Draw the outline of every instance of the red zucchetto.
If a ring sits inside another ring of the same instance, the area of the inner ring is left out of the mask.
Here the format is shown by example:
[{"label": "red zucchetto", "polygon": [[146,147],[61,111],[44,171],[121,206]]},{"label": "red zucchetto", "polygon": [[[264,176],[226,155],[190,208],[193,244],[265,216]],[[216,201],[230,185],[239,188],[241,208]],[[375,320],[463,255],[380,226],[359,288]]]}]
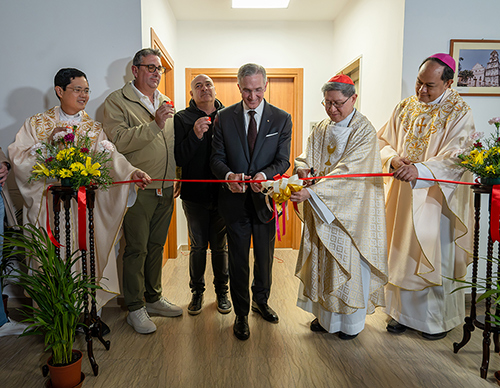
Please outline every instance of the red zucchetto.
[{"label": "red zucchetto", "polygon": [[328,82],[333,82],[349,84],[354,85],[354,83],[350,77],[346,75],[342,74],[340,74],[332,77]]}]

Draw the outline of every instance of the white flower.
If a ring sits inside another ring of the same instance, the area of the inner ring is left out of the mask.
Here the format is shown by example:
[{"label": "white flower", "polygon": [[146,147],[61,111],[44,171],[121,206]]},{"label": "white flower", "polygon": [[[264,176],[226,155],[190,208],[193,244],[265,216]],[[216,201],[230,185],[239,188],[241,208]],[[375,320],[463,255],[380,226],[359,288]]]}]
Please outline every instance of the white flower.
[{"label": "white flower", "polygon": [[475,132],[477,131],[470,133],[470,139],[474,141],[479,139],[483,137],[484,135],[484,133],[482,132]]},{"label": "white flower", "polygon": [[44,144],[40,143],[37,143],[31,147],[30,150],[30,155],[35,156],[37,154],[37,150],[41,150],[43,152],[45,151],[46,147]]},{"label": "white flower", "polygon": [[91,130],[90,129],[87,133],[87,135],[90,139],[94,139],[98,137],[99,133],[95,131]]},{"label": "white flower", "polygon": [[493,118],[488,121],[489,124],[492,125],[496,123],[500,123],[500,117],[495,117],[497,118]]},{"label": "white flower", "polygon": [[107,140],[103,140],[98,144],[98,148],[99,152],[104,152],[109,153],[115,151],[115,149],[114,144]]},{"label": "white flower", "polygon": [[64,121],[65,126],[70,127],[72,130],[73,126],[77,126],[78,127],[80,123],[78,121],[74,120],[70,120],[68,121]]},{"label": "white flower", "polygon": [[69,134],[71,134],[74,132],[70,129],[65,130],[67,131],[62,131],[58,132],[53,136],[53,140],[57,142],[58,141],[64,139],[65,136]]}]

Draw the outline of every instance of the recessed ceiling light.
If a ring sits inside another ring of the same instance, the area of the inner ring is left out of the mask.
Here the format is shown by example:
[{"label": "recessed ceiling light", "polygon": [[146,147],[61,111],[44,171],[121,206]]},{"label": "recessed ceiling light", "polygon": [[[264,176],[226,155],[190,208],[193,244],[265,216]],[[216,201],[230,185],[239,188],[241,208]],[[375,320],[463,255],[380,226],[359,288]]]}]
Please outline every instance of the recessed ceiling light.
[{"label": "recessed ceiling light", "polygon": [[290,0],[232,0],[232,8],[288,8]]}]

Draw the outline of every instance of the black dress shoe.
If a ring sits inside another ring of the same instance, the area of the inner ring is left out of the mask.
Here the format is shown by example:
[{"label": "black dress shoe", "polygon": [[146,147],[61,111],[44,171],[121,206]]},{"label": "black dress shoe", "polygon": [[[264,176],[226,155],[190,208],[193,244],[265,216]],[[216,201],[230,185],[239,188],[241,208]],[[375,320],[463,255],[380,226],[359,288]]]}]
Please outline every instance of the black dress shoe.
[{"label": "black dress shoe", "polygon": [[447,334],[447,332],[444,332],[433,334],[426,333],[422,332],[423,339],[424,338],[430,340],[439,340],[445,338]]},{"label": "black dress shoe", "polygon": [[230,312],[231,312],[232,308],[231,303],[228,298],[226,293],[220,293],[222,294],[217,294],[217,307],[218,311],[222,314],[226,314]]},{"label": "black dress shoe", "polygon": [[203,293],[197,292],[192,293],[192,298],[187,310],[190,315],[196,315],[200,313],[202,308],[203,300]]},{"label": "black dress shoe", "polygon": [[327,330],[323,328],[320,324],[318,319],[316,318],[311,322],[310,326],[310,330],[314,332],[327,332]]},{"label": "black dress shoe", "polygon": [[386,328],[387,330],[388,331],[395,334],[400,334],[404,333],[407,329],[407,326],[401,324],[394,319],[391,319],[388,324]]},{"label": "black dress shoe", "polygon": [[246,316],[236,316],[235,322],[233,327],[233,331],[236,337],[241,340],[246,340],[249,338],[250,334],[248,322],[248,317]]},{"label": "black dress shoe", "polygon": [[252,301],[252,311],[259,313],[266,321],[273,323],[278,323],[279,319],[275,311],[271,308],[269,306],[267,303],[260,304],[255,302],[256,301]]},{"label": "black dress shoe", "polygon": [[[100,322],[101,324],[101,332],[103,337],[108,334],[110,333],[110,329],[108,325],[106,324],[101,320]],[[90,326],[91,335],[94,337],[98,337],[98,329],[96,325],[94,324]]]},{"label": "black dress shoe", "polygon": [[357,337],[359,335],[357,334],[351,335],[341,332],[340,331],[338,335],[341,340],[351,340]]}]

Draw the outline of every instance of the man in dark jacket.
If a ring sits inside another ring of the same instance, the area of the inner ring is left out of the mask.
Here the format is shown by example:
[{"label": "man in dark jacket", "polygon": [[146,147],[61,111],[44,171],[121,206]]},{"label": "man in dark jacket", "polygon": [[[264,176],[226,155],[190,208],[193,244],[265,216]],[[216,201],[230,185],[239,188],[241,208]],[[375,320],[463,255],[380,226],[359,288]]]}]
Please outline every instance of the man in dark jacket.
[{"label": "man in dark jacket", "polygon": [[[194,183],[182,182],[181,197],[184,211],[187,219],[190,241],[190,286],[192,293],[192,299],[188,307],[188,313],[192,315],[200,314],[202,308],[205,283],[204,276],[206,265],[207,248],[210,244],[218,311],[224,314],[231,312],[231,304],[227,297],[228,287],[228,260],[226,246],[226,230],[224,222],[218,212],[217,205],[218,183]],[[177,166],[182,168],[182,179],[216,179],[211,172],[209,163],[211,151],[213,121],[218,110],[224,107],[219,100],[215,99],[216,94],[213,82],[208,76],[201,74],[194,78],[191,84],[191,99],[188,108],[179,112],[174,116],[175,138],[175,157]]]}]

